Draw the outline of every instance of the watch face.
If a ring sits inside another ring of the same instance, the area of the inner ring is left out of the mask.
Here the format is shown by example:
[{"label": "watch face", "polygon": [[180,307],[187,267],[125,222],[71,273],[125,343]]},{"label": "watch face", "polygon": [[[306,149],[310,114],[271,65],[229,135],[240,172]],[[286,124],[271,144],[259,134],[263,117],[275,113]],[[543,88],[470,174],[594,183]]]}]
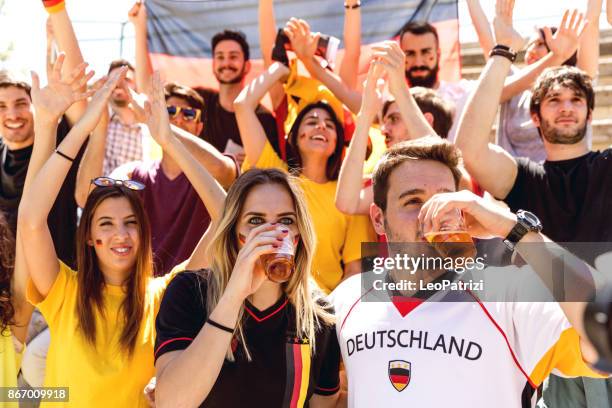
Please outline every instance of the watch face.
[{"label": "watch face", "polygon": [[521,218],[522,218],[532,231],[539,231],[543,228],[542,227],[541,223],[538,217],[532,213],[528,211],[521,211],[520,214],[516,214]]}]

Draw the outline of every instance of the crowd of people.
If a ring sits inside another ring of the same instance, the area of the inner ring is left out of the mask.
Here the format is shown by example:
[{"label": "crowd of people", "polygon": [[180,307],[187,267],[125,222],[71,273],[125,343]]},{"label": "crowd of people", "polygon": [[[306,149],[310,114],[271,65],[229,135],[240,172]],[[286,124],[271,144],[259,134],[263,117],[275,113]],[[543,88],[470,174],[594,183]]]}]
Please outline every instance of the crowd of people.
[{"label": "crowd of people", "polygon": [[[249,45],[243,32],[226,29],[212,37],[212,71],[219,89],[193,88],[165,80],[152,68],[147,47],[147,8],[140,0],[128,12],[136,33],[135,65],[123,59],[110,62],[107,74],[93,83],[63,0],[42,0],[48,13],[46,86],[34,71],[30,80],[8,70],[0,70],[0,388],[0,406],[15,407],[26,400],[9,390],[68,390],[43,395],[39,406],[104,407],[303,407],[447,406],[468,407],[612,407],[612,324],[600,321],[608,337],[607,350],[582,318],[592,299],[608,281],[595,267],[595,249],[572,250],[572,243],[612,243],[612,150],[592,151],[592,126],[599,55],[599,22],[603,0],[583,0],[583,11],[566,10],[558,27],[539,27],[528,43],[513,27],[514,0],[496,0],[495,19],[489,23],[477,0],[466,1],[487,62],[478,81],[445,82],[440,79],[440,37],[430,22],[407,22],[396,39],[371,45],[366,82],[359,84],[361,3],[345,0],[344,55],[336,73],[317,50],[321,33],[312,33],[308,22],[295,15],[277,32],[273,0],[259,1],[259,31],[264,71],[248,84],[245,79],[251,68]],[[438,256],[444,251],[427,237],[443,231],[449,219],[459,219],[459,232],[469,235],[488,262],[482,276],[535,274],[539,281],[510,279],[498,298],[463,288],[472,275],[450,268],[384,266],[383,290],[368,284],[381,274],[368,268],[373,257]],[[288,276],[271,275],[268,259],[291,247]],[[553,297],[526,300],[535,285]],[[495,144],[489,139],[499,109]],[[513,65],[525,47],[525,66]],[[608,21],[612,23],[612,1],[607,1]]]}]

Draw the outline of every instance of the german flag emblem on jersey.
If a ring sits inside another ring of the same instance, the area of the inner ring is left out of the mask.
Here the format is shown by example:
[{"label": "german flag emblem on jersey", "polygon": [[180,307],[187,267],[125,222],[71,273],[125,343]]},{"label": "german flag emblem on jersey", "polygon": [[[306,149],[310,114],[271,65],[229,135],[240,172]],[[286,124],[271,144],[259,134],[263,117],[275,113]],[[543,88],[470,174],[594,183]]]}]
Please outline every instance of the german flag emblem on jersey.
[{"label": "german flag emblem on jersey", "polygon": [[403,391],[408,385],[410,381],[411,373],[411,363],[403,360],[393,360],[389,362],[388,371],[388,375],[392,385],[399,392]]}]

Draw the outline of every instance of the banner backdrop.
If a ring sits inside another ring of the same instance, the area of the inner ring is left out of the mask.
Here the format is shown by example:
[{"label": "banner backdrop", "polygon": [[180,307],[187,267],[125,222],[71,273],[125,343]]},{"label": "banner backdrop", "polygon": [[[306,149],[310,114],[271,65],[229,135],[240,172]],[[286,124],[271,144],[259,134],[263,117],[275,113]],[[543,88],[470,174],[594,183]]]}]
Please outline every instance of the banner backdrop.
[{"label": "banner backdrop", "polygon": [[[238,29],[246,34],[251,50],[252,69],[247,80],[259,74],[263,67],[258,37],[257,0],[228,0],[216,1],[194,0],[147,0],[148,28],[148,44],[154,69],[161,70],[164,78],[190,86],[218,87],[211,68],[211,39],[214,34],[225,29]],[[428,21],[436,26],[439,32],[441,49],[440,74],[442,79],[453,81],[460,79],[460,55],[457,0],[361,0],[362,53],[360,63],[360,72],[366,74],[369,57],[369,45],[396,37],[403,26],[410,21]],[[273,3],[279,29],[291,17],[298,17],[308,21],[313,32],[318,31],[343,39],[344,6],[342,0],[278,0]],[[337,58],[343,57],[341,49]],[[335,66],[339,67],[339,60]]]}]

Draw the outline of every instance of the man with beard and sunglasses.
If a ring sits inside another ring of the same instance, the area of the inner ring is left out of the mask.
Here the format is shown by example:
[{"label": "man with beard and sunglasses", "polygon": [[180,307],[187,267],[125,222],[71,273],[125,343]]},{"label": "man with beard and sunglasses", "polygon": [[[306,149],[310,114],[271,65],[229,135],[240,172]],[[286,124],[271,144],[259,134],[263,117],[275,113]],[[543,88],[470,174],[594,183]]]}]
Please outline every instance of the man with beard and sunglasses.
[{"label": "man with beard and sunglasses", "polygon": [[[220,151],[233,154],[241,165],[244,158],[244,151],[234,112],[233,103],[235,99],[244,87],[245,79],[251,68],[249,45],[244,34],[239,31],[225,30],[214,35],[212,39],[212,48],[213,56],[212,65],[213,73],[219,84],[219,90],[196,88],[204,100],[204,110],[203,114],[205,126],[202,137]],[[278,152],[278,134],[275,120],[271,113],[259,104],[256,113],[265,130],[271,144]]]},{"label": "man with beard and sunglasses", "polygon": [[[152,245],[155,267],[154,272],[156,276],[166,275],[176,265],[189,257],[211,222],[211,216],[179,165],[163,150],[161,160],[152,160],[128,163],[116,169],[110,176],[116,179],[131,179],[143,183],[146,187],[142,192],[146,212],[151,224]],[[233,158],[225,156],[208,143],[198,137],[205,125],[202,121],[202,115],[205,105],[200,95],[194,89],[174,83],[167,83],[164,88],[167,107],[173,132],[199,163],[223,186],[227,188],[234,180],[239,171]]]}]

